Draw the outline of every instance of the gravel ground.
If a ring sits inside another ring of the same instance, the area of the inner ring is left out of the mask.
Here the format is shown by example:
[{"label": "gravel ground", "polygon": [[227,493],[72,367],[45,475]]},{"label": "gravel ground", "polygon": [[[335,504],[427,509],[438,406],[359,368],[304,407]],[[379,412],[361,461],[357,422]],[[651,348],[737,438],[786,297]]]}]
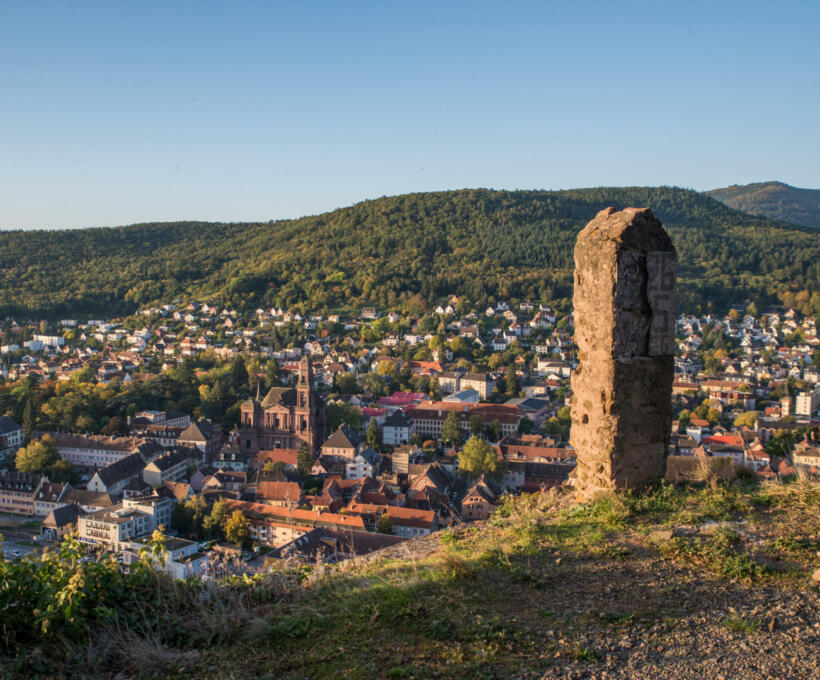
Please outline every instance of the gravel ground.
[{"label": "gravel ground", "polygon": [[[585,578],[568,578],[560,588],[552,589],[549,605],[559,611],[574,611],[589,616],[589,625],[558,625],[546,635],[554,639],[559,649],[555,665],[542,678],[659,680],[820,679],[820,598],[817,587],[808,583],[803,586],[752,585],[703,579],[702,575],[662,563],[646,562],[596,572],[603,585],[598,590]],[[634,620],[595,625],[596,616],[602,621],[617,619],[618,612],[639,612]],[[598,659],[594,661],[577,661],[571,649],[586,648]]]}]

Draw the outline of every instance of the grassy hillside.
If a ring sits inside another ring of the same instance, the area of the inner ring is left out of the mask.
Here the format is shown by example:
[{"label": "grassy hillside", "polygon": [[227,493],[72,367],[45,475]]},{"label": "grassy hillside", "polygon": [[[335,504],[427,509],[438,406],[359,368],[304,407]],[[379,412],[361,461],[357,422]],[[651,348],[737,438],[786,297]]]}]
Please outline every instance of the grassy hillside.
[{"label": "grassy hillside", "polygon": [[388,552],[330,567],[297,567],[243,583],[192,588],[140,569],[125,577],[94,563],[62,568],[53,558],[45,569],[17,568],[15,572],[0,561],[0,621],[3,630],[0,672],[5,677],[127,677],[266,678],[328,680],[387,678],[507,679],[572,678],[818,678],[820,631],[820,586],[811,576],[820,564],[820,485],[812,482],[662,487],[642,495],[605,496],[588,505],[574,505],[562,494],[524,496],[503,506],[490,521],[406,543]]},{"label": "grassy hillside", "polygon": [[192,294],[251,309],[261,304],[333,309],[371,305],[419,310],[449,293],[465,294],[481,305],[490,298],[547,299],[567,298],[571,293],[572,250],[577,232],[604,206],[650,206],[664,223],[680,251],[682,307],[691,310],[743,301],[748,298],[771,300],[789,290],[814,292],[820,285],[820,241],[807,230],[738,212],[703,194],[677,188],[593,188],[561,192],[469,190],[405,195],[368,201],[321,215],[295,220],[255,224],[168,223],[108,229],[0,233],[0,313],[64,316],[130,312],[140,305]]},{"label": "grassy hillside", "polygon": [[733,208],[747,213],[785,221],[815,229],[820,229],[820,190],[797,188],[781,182],[775,181],[745,185],[736,185],[706,192],[711,196]]}]

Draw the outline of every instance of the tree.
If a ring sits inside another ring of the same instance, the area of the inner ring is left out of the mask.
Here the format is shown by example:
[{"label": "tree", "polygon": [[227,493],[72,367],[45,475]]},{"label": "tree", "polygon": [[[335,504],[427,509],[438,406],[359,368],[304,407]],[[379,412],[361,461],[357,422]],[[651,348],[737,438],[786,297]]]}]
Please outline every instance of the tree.
[{"label": "tree", "polygon": [[77,384],[91,383],[95,376],[95,371],[93,365],[87,364],[71,374],[71,380]]},{"label": "tree", "polygon": [[243,513],[239,510],[235,510],[226,521],[225,528],[225,535],[227,540],[240,547],[250,535],[248,522]]},{"label": "tree", "polygon": [[389,516],[385,511],[379,518],[376,524],[376,529],[378,533],[387,534],[393,534],[393,526]]},{"label": "tree", "polygon": [[766,452],[784,458],[790,458],[794,445],[794,433],[786,430],[778,429],[775,433],[773,437],[765,447]]},{"label": "tree", "polygon": [[229,507],[226,499],[218,499],[213,506],[210,514],[205,517],[203,521],[203,528],[208,536],[212,538],[218,538],[224,535],[225,526],[228,516]]},{"label": "tree", "polygon": [[231,379],[231,385],[236,392],[244,389],[247,387],[249,378],[247,368],[244,359],[240,356],[236,356],[232,362],[230,371]]},{"label": "tree", "polygon": [[298,471],[305,480],[310,476],[314,460],[314,458],[306,442],[302,442],[297,458]]},{"label": "tree", "polygon": [[353,394],[361,391],[354,375],[349,372],[335,374],[334,383],[336,391],[341,394]]},{"label": "tree", "polygon": [[259,380],[260,365],[258,357],[250,357],[246,363],[246,368],[249,376],[248,379],[248,384],[251,394],[254,394],[260,381]]},{"label": "tree", "polygon": [[202,536],[203,521],[206,517],[207,505],[203,495],[196,495],[183,502],[175,504],[172,519],[172,525],[181,532],[199,537]]},{"label": "tree", "polygon": [[48,467],[46,471],[49,479],[53,482],[71,482],[74,476],[74,467],[68,460],[59,459]]},{"label": "tree", "polygon": [[368,446],[378,451],[380,451],[382,447],[382,436],[375,418],[372,418],[366,432],[366,441]]},{"label": "tree", "polygon": [[23,412],[22,422],[24,431],[26,438],[30,438],[36,427],[36,417],[35,415],[33,399],[29,398],[26,402]]},{"label": "tree", "polygon": [[353,406],[341,402],[339,403],[332,403],[328,405],[328,413],[329,427],[331,431],[335,431],[343,423],[358,431],[361,426],[361,411]]},{"label": "tree", "polygon": [[166,535],[162,532],[164,527],[160,526],[153,531],[151,538],[148,542],[139,552],[141,558],[150,560],[163,566],[167,559]]},{"label": "tree", "polygon": [[445,418],[442,428],[441,440],[446,444],[457,446],[461,438],[461,431],[455,411],[450,411]]},{"label": "tree", "polygon": [[52,438],[45,436],[40,440],[31,442],[26,446],[18,450],[15,457],[15,469],[21,472],[44,472],[59,460]]},{"label": "tree", "polygon": [[755,422],[760,414],[756,411],[748,411],[737,416],[734,421],[734,427],[740,427],[745,426],[751,428],[753,427]]},{"label": "tree", "polygon": [[266,377],[266,386],[268,389],[279,384],[280,380],[280,371],[278,361],[274,358],[272,358],[267,361],[265,373]]},{"label": "tree", "polygon": [[499,420],[496,419],[487,425],[486,430],[486,435],[489,440],[495,442],[499,441],[501,438],[501,425]]},{"label": "tree", "polygon": [[284,471],[284,463],[281,461],[272,461],[268,460],[270,461],[266,461],[262,468],[263,471],[267,473],[274,473]]},{"label": "tree", "polygon": [[97,428],[96,423],[92,417],[86,414],[83,414],[78,417],[75,424],[76,429],[81,432],[94,432]]},{"label": "tree", "polygon": [[441,400],[441,394],[440,385],[438,377],[433,377],[430,382],[430,392],[431,398],[435,401]]},{"label": "tree", "polygon": [[126,422],[122,417],[116,416],[110,419],[100,430],[100,433],[106,435],[115,435],[124,433],[126,430]]},{"label": "tree", "polygon": [[379,363],[377,367],[377,371],[378,375],[387,377],[391,378],[395,378],[398,371],[396,363],[394,361],[384,360]]},{"label": "tree", "polygon": [[691,422],[691,412],[687,409],[683,409],[680,413],[678,417],[678,424],[679,422],[678,432],[685,433],[687,429]]},{"label": "tree", "polygon": [[478,435],[482,434],[484,429],[483,425],[483,421],[479,414],[473,414],[468,418],[469,424],[469,428],[471,435]]},{"label": "tree", "polygon": [[385,382],[381,375],[373,372],[368,372],[360,377],[360,382],[364,390],[376,396],[382,396],[386,393],[385,388]]},{"label": "tree", "polygon": [[194,526],[192,520],[191,514],[188,509],[186,503],[178,502],[173,505],[171,523],[174,528],[181,533],[188,535],[194,533]]},{"label": "tree", "polygon": [[507,369],[505,380],[505,391],[511,398],[517,395],[519,390],[517,377],[515,367],[514,365],[510,365]]},{"label": "tree", "polygon": [[475,477],[485,474],[489,479],[500,480],[503,474],[503,463],[499,458],[495,450],[485,441],[480,437],[472,436],[467,442],[458,456],[459,462],[459,470]]},{"label": "tree", "polygon": [[521,420],[519,424],[518,430],[519,434],[528,434],[532,432],[535,426],[535,424],[532,420],[525,416]]}]

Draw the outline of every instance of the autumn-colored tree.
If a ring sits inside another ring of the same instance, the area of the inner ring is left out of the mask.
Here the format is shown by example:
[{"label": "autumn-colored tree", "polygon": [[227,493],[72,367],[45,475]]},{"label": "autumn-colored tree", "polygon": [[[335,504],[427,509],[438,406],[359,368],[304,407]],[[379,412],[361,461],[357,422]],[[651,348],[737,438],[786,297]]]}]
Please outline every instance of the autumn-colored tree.
[{"label": "autumn-colored tree", "polygon": [[226,522],[228,518],[229,506],[226,499],[218,499],[214,504],[212,508],[211,513],[204,518],[202,526],[208,536],[212,538],[218,538],[224,536]]},{"label": "autumn-colored tree", "polygon": [[239,510],[235,510],[226,521],[225,528],[225,533],[226,539],[237,546],[241,546],[248,538],[250,534],[248,522],[243,513]]},{"label": "autumn-colored tree", "polygon": [[395,377],[398,371],[396,363],[394,361],[384,360],[380,361],[377,367],[377,373],[381,376],[385,376],[393,378]]},{"label": "autumn-colored tree", "polygon": [[21,472],[44,472],[52,465],[58,461],[58,457],[54,441],[49,436],[44,436],[41,440],[33,441],[26,446],[18,450],[15,456],[15,469]]},{"label": "autumn-colored tree", "polygon": [[742,414],[738,415],[734,420],[734,427],[747,427],[752,428],[760,413],[756,411],[747,411]]}]

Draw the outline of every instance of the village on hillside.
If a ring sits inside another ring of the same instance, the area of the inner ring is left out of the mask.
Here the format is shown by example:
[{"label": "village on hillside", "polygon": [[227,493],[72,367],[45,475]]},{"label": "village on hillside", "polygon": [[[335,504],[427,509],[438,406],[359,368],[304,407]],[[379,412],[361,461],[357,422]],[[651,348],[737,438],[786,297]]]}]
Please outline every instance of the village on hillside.
[{"label": "village on hillside", "polygon": [[[566,482],[577,462],[569,442],[571,377],[576,364],[571,313],[542,304],[496,301],[485,309],[474,309],[467,299],[452,297],[417,319],[368,307],[355,316],[277,309],[242,312],[202,302],[167,304],[118,319],[53,321],[6,318],[0,326],[0,527],[5,555],[12,560],[70,538],[83,544],[90,553],[113,552],[125,570],[160,535],[165,547],[164,568],[180,578],[261,572],[291,562],[336,562],[462,523],[486,520],[508,495],[541,491]],[[820,471],[820,343],[815,322],[790,309],[761,313],[752,305],[720,315],[678,317],[670,456],[703,462],[724,459],[758,477],[779,478]],[[698,466],[683,465],[668,474],[672,482]]]}]

